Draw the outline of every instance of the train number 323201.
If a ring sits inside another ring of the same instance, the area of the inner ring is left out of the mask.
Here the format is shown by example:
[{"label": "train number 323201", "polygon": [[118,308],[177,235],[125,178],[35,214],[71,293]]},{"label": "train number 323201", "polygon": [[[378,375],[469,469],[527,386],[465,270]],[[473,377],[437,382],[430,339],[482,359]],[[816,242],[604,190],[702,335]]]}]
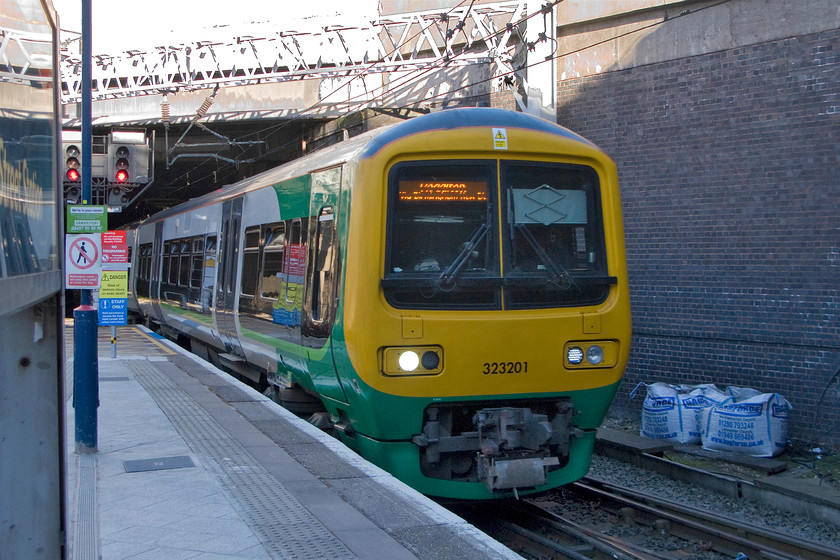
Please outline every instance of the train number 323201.
[{"label": "train number 323201", "polygon": [[512,362],[484,362],[482,371],[484,375],[501,374],[510,374],[527,373],[528,369],[528,361],[520,361]]}]

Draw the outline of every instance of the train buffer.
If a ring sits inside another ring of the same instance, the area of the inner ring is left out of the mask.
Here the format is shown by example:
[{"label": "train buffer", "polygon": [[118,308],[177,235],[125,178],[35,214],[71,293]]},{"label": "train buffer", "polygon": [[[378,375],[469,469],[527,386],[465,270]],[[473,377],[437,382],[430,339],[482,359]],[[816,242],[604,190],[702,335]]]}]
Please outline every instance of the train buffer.
[{"label": "train buffer", "polygon": [[[67,500],[68,558],[189,557],[212,554],[214,558],[249,559],[300,558],[360,558],[381,559],[438,558],[483,559],[520,557],[466,522],[364,460],[337,441],[255,391],[144,328],[134,325],[121,328],[118,358],[108,357],[109,330],[100,328],[99,375],[100,398],[97,453],[80,455],[74,452],[72,395],[67,390]],[[72,343],[68,343],[66,370],[72,379]]]}]

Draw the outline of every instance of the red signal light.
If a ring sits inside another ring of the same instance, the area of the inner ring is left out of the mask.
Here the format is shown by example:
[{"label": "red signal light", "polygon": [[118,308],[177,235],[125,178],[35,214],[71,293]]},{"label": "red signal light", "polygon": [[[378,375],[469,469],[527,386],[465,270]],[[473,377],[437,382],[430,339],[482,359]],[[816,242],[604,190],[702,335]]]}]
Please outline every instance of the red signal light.
[{"label": "red signal light", "polygon": [[71,169],[68,169],[66,174],[67,180],[72,181],[79,181],[80,179],[80,174],[78,170],[74,168],[69,168]]},{"label": "red signal light", "polygon": [[128,169],[129,165],[128,156],[129,158],[129,149],[125,146],[120,146],[116,151],[117,160],[115,163],[116,170],[115,175],[115,181],[118,183],[124,183],[128,181],[129,177]]}]

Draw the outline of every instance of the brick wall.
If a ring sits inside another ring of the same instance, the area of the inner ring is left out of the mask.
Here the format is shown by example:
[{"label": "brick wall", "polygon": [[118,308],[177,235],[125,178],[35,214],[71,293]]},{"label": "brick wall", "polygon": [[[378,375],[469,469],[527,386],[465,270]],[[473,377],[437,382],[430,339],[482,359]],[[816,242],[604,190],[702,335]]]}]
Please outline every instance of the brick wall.
[{"label": "brick wall", "polygon": [[832,378],[840,367],[840,54],[840,29],[638,67],[559,82],[558,121],[598,144],[616,160],[621,180],[633,314],[634,342],[629,367],[612,411],[619,416],[638,416],[642,398],[629,401],[628,392],[639,382],[713,383],[739,385],[782,394],[793,404],[790,437],[830,444],[840,444],[840,380]]}]

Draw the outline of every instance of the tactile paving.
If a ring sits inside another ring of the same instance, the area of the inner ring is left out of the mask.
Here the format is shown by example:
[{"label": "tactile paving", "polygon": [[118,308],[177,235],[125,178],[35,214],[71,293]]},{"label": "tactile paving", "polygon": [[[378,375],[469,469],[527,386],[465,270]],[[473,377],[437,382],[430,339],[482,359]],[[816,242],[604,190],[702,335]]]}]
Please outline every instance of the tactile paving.
[{"label": "tactile paving", "polygon": [[207,466],[248,525],[263,544],[266,551],[274,558],[312,560],[328,559],[335,560],[356,558],[354,554],[245,450],[212,416],[150,361],[126,362],[137,380],[141,383],[196,454],[209,458]]}]

